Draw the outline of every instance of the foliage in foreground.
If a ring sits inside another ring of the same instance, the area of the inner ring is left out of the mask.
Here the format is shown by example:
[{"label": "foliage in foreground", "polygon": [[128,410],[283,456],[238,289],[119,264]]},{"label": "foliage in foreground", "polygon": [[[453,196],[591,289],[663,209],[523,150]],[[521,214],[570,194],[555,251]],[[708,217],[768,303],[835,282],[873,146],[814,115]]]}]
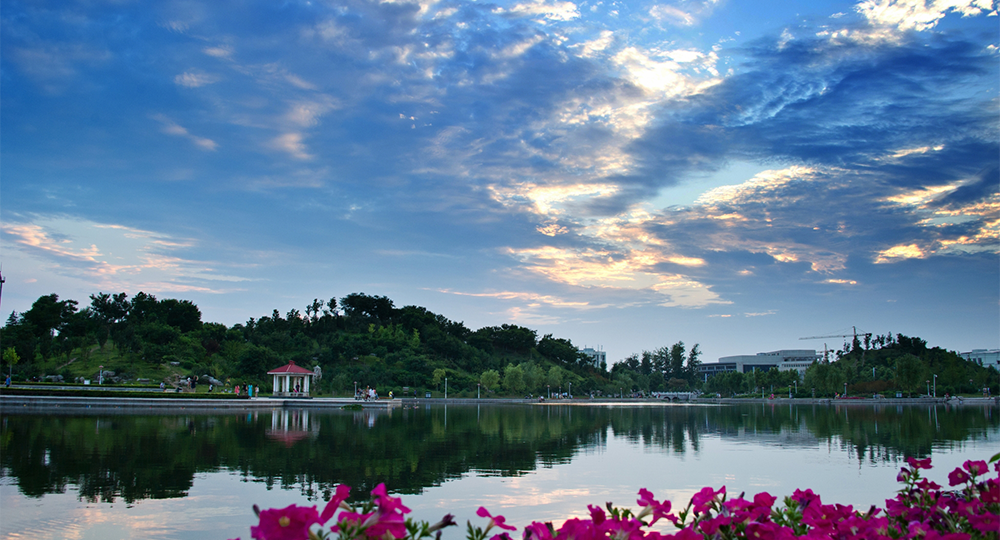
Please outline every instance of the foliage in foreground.
[{"label": "foliage in foreground", "polygon": [[[742,494],[729,500],[724,486],[717,490],[706,486],[677,514],[671,513],[670,501],[658,502],[647,489],[639,490],[638,513],[607,503],[606,509],[588,505],[589,519],[569,519],[557,530],[552,523],[534,522],[523,529],[523,540],[650,540],[809,539],[922,540],[945,539],[952,540],[997,539],[1000,528],[1000,478],[983,478],[990,472],[986,461],[967,461],[948,475],[951,491],[921,476],[921,470],[931,469],[930,459],[908,458],[897,478],[903,485],[895,499],[887,499],[884,510],[873,506],[867,512],[855,511],[851,505],[826,504],[811,490],[797,490],[784,500],[784,507],[775,508],[776,497],[763,491],[747,501]],[[316,506],[306,507],[294,505],[281,509],[255,510],[260,523],[251,528],[251,537],[258,540],[419,540],[440,537],[443,529],[457,524],[450,513],[433,525],[403,517],[410,511],[398,498],[390,497],[383,483],[371,491],[372,499],[357,506],[347,504],[351,488],[342,484],[320,514]],[[512,540],[509,531],[516,531],[502,516],[493,516],[481,506],[476,515],[489,520],[485,528],[467,525],[467,540]],[[673,523],[677,533],[663,533],[650,529],[661,518]],[[314,526],[328,523],[339,509],[340,513],[328,532]],[[995,472],[1000,473],[1000,453],[991,458]],[[503,532],[488,536],[494,528]]]}]

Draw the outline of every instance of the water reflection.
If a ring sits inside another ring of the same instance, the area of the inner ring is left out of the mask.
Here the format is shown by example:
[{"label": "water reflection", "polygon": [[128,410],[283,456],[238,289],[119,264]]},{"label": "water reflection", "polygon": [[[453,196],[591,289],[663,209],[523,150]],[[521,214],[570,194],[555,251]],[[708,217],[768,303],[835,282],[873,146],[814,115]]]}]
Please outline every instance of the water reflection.
[{"label": "water reflection", "polygon": [[418,493],[464,475],[519,477],[538,469],[568,463],[577,455],[605,448],[612,437],[666,454],[698,456],[707,438],[754,447],[803,448],[835,446],[860,463],[897,463],[904,455],[924,456],[941,449],[958,448],[973,441],[997,439],[1000,423],[996,409],[987,407],[805,406],[759,404],[743,406],[694,406],[576,407],[556,405],[534,406],[421,406],[399,410],[327,411],[296,409],[231,413],[127,414],[46,412],[3,415],[0,437],[0,476],[29,498],[64,492],[71,485],[86,502],[107,502],[186,497],[198,472],[235,471],[243,480],[298,490],[308,498],[329,498],[331,487],[345,482],[364,494],[381,481],[397,493]]}]

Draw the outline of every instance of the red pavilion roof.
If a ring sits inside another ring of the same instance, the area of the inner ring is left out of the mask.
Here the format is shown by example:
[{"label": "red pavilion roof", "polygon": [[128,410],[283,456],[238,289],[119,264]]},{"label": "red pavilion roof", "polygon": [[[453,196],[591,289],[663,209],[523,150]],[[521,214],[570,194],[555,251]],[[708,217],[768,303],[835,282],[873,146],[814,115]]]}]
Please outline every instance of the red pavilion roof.
[{"label": "red pavilion roof", "polygon": [[311,370],[295,365],[294,361],[291,361],[286,365],[267,372],[270,375],[293,374],[310,375],[315,374]]}]

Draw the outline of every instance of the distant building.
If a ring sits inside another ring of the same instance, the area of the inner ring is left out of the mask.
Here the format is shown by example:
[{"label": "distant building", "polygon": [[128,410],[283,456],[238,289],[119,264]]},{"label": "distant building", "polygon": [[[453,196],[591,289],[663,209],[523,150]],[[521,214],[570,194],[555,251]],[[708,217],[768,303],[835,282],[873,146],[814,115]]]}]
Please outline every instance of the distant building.
[{"label": "distant building", "polygon": [[759,370],[777,369],[784,371],[795,369],[800,375],[804,375],[806,369],[822,357],[814,350],[780,350],[776,351],[759,353],[755,355],[742,355],[723,357],[715,363],[704,363],[699,366],[699,373],[704,380],[718,373],[733,372],[747,373]]},{"label": "distant building", "polygon": [[973,349],[972,351],[959,353],[963,358],[986,368],[992,366],[1000,370],[1000,349]]},{"label": "distant building", "polygon": [[589,358],[589,364],[596,368],[601,368],[602,366],[606,366],[606,352],[602,350],[596,350],[590,347],[586,347],[579,350],[581,354]]}]

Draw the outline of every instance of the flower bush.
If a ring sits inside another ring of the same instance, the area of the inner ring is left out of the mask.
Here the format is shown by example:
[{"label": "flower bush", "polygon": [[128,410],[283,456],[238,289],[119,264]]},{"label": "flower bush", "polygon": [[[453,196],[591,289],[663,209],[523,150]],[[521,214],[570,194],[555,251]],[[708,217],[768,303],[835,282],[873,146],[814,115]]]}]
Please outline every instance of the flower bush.
[{"label": "flower bush", "polygon": [[[717,490],[707,486],[694,495],[686,507],[674,514],[669,501],[660,502],[646,489],[639,490],[638,512],[608,504],[603,508],[589,505],[589,518],[571,518],[556,529],[552,523],[532,523],[523,529],[522,540],[629,540],[830,539],[889,540],[910,539],[927,540],[1000,539],[1000,474],[986,479],[991,470],[986,461],[967,461],[948,475],[950,491],[924,477],[921,471],[931,469],[930,459],[909,458],[896,479],[903,485],[895,498],[886,500],[884,510],[873,506],[865,511],[856,510],[850,505],[826,504],[811,490],[797,490],[776,508],[777,497],[761,492],[748,500],[741,494],[729,499],[724,486]],[[350,487],[340,485],[321,513],[316,506],[263,510],[253,507],[259,518],[258,525],[251,527],[251,538],[259,540],[419,540],[432,537],[439,540],[443,529],[457,524],[450,513],[437,523],[417,522],[404,516],[411,511],[398,498],[390,497],[383,483],[372,490],[370,499],[355,506],[349,505]],[[467,540],[512,540],[513,527],[481,506],[476,515],[488,520],[485,528],[467,524]],[[671,522],[675,532],[653,531],[652,526],[662,519]],[[994,473],[1000,473],[1000,453],[991,458]],[[332,522],[328,531],[321,528]]]}]

